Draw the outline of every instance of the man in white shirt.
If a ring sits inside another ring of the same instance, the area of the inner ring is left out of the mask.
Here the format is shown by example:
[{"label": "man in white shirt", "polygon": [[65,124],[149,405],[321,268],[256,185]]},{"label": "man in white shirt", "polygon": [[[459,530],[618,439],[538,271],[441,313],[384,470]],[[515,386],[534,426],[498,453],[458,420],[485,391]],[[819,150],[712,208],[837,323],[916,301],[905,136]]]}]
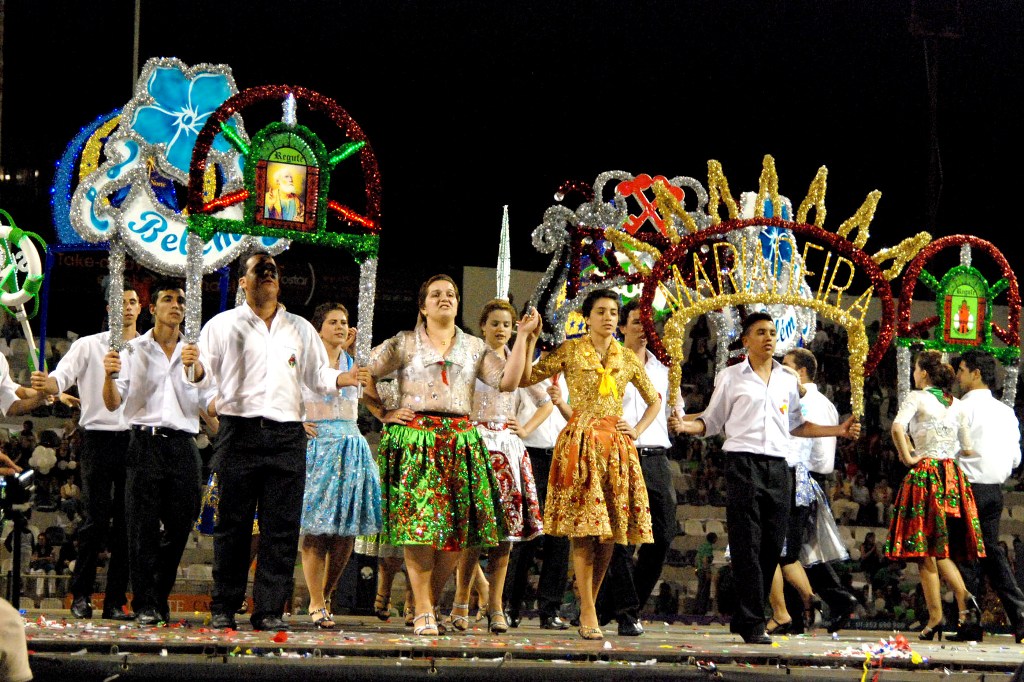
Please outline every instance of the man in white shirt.
[{"label": "man in white shirt", "polygon": [[[104,406],[101,393],[104,380],[103,359],[110,349],[110,331],[77,338],[49,376],[45,371],[32,372],[32,387],[51,395],[57,395],[77,384],[81,403],[79,426],[83,429],[84,443],[80,458],[82,523],[77,532],[79,540],[78,555],[70,583],[72,597],[71,612],[77,618],[92,618],[91,598],[96,580],[97,560],[102,551],[109,550],[102,617],[107,619],[128,620],[135,618],[122,610],[127,602],[126,592],[129,580],[129,563],[124,501],[126,459],[129,436],[121,409],[110,413]],[[138,336],[136,325],[141,309],[139,297],[134,288],[126,288],[123,294],[122,338],[127,342]]]},{"label": "man in white shirt", "polygon": [[178,566],[199,511],[202,485],[200,455],[194,438],[198,435],[200,414],[216,394],[211,383],[201,390],[186,380],[184,368],[194,363],[198,356],[195,347],[185,347],[180,331],[185,309],[185,291],[178,282],[167,280],[153,284],[150,311],[154,318],[154,328],[131,342],[132,350],[122,363],[120,352],[110,351],[104,358],[105,376],[102,395],[108,411],[121,411],[131,430],[126,459],[127,467],[125,497],[134,610],[141,626],[170,620],[168,599],[175,582]]},{"label": "man in white shirt", "polygon": [[[669,389],[668,369],[648,349],[637,301],[632,301],[621,307],[619,330],[626,348],[638,357],[654,387],[663,398],[665,407],[635,443],[639,455],[650,506],[654,542],[640,545],[634,566],[634,546],[616,545],[597,600],[599,619],[602,626],[614,618],[618,624],[618,635],[637,636],[643,634],[640,613],[658,582],[670,544],[679,531],[676,515],[677,499],[668,458],[673,445],[669,435],[677,433],[683,399],[677,394],[675,403],[677,412],[673,413],[668,406],[669,401],[664,399]],[[639,422],[647,406],[631,382],[623,393],[623,413],[621,419],[631,426]]]},{"label": "man in white shirt", "polygon": [[282,617],[285,605],[292,597],[305,478],[307,437],[303,425],[305,416],[301,385],[323,394],[361,381],[358,366],[344,373],[330,367],[324,344],[310,323],[279,305],[279,270],[271,254],[257,251],[239,263],[239,286],[245,294],[245,303],[212,317],[201,330],[195,376],[200,385],[215,380],[220,427],[210,468],[218,475],[220,498],[214,534],[214,584],[211,603],[211,628],[236,628],[234,617],[245,596],[253,519],[258,507],[260,532],[251,621],[255,630],[288,630]]},{"label": "man in white shirt", "polygon": [[[838,411],[829,399],[818,390],[814,382],[817,372],[817,360],[812,352],[803,348],[794,348],[783,357],[782,364],[794,370],[806,392],[801,398],[801,409],[805,419],[814,423],[824,425],[837,425],[839,421]],[[855,597],[843,588],[840,580],[830,562],[821,561],[804,568],[807,578],[815,593],[829,605],[829,621],[826,625],[827,631],[832,632],[845,628],[858,602]],[[800,460],[805,462],[810,475],[820,486],[824,486],[825,476],[833,472],[836,448],[836,437],[801,439],[798,443],[803,449],[799,456]],[[799,633],[802,629],[811,627],[812,623],[805,623],[805,614],[802,602],[788,581],[786,587],[787,605],[792,602],[800,607],[788,610],[798,621],[790,632]],[[794,506],[792,513],[800,517],[796,521],[798,527],[806,529],[811,523],[809,519],[811,508]],[[799,551],[792,556],[799,557]]]},{"label": "man in white shirt", "polygon": [[[510,626],[518,627],[521,620],[521,613],[530,569],[539,550],[542,562],[537,591],[540,627],[551,630],[564,630],[569,627],[559,616],[568,578],[569,541],[565,537],[542,535],[530,541],[514,545],[508,573],[506,592],[508,599],[507,615]],[[545,506],[554,445],[566,421],[558,409],[553,409],[547,419],[524,439],[532,465],[542,515]],[[568,391],[563,376],[559,374],[538,384],[550,393],[555,392],[558,402],[565,403],[568,399]],[[537,409],[532,400],[520,400],[520,408],[516,417],[519,423],[527,423]]]},{"label": "man in white shirt", "polygon": [[[995,398],[990,389],[996,382],[996,365],[992,355],[969,349],[956,360],[956,381],[962,393],[959,406],[969,427],[973,445],[971,457],[960,453],[958,461],[971,486],[977,507],[986,556],[976,562],[957,562],[969,593],[979,595],[981,573],[986,576],[992,588],[1000,598],[1018,644],[1024,640],[1024,594],[1015,580],[1006,555],[999,545],[999,529],[1003,506],[1002,486],[1021,461],[1020,433],[1018,420],[1012,408]],[[953,636],[959,641],[978,640],[977,625],[971,624]]]},{"label": "man in white shirt", "polygon": [[839,426],[823,426],[805,420],[801,414],[797,380],[774,359],[777,331],[772,316],[756,311],[743,320],[741,339],[747,355],[745,360],[720,372],[707,407],[695,421],[681,421],[681,432],[701,436],[725,433],[724,451],[727,488],[727,521],[732,570],[737,591],[737,608],[730,622],[730,631],[740,634],[746,643],[771,644],[772,640],[765,632],[765,601],[780,557],[787,528],[792,496],[791,476],[786,458],[792,446],[790,436],[807,437],[841,436],[856,439],[861,428],[852,417]]}]

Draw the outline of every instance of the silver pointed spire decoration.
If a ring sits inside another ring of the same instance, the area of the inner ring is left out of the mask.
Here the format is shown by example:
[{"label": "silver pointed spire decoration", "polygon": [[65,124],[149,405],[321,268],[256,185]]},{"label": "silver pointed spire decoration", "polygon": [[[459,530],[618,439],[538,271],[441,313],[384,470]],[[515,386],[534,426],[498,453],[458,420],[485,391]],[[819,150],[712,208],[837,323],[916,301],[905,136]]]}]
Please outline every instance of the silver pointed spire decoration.
[{"label": "silver pointed spire decoration", "polygon": [[508,205],[505,205],[503,215],[496,272],[497,284],[496,298],[509,300],[510,268],[509,227]]}]

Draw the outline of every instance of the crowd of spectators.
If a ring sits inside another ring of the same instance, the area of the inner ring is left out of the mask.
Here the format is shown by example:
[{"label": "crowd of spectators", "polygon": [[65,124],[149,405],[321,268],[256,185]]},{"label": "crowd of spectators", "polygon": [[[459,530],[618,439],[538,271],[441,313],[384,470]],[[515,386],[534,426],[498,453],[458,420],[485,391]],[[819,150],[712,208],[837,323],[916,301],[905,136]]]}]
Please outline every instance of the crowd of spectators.
[{"label": "crowd of spectators", "polygon": [[[48,597],[63,598],[76,557],[77,531],[82,522],[81,483],[78,459],[82,443],[75,410],[58,428],[37,429],[33,419],[24,420],[20,430],[13,433],[7,428],[0,429],[0,448],[20,466],[35,471],[32,507],[23,512],[26,518],[25,531],[21,539],[20,568],[22,595],[37,600]],[[5,523],[4,573],[13,568],[12,563],[14,536],[12,523]]]}]

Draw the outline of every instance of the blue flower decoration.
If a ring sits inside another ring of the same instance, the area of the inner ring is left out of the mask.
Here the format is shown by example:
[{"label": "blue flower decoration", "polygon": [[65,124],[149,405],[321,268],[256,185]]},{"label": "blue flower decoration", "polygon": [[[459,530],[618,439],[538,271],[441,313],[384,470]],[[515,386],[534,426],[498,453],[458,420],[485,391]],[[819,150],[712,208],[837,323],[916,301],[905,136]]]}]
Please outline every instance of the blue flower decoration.
[{"label": "blue flower decoration", "polygon": [[[153,104],[142,106],[135,111],[131,128],[151,145],[164,144],[167,161],[184,174],[188,173],[193,149],[199,133],[211,114],[233,94],[227,76],[220,74],[202,72],[188,79],[179,68],[158,67],[154,70],[147,84],[147,91],[154,100]],[[213,150],[220,152],[229,152],[233,147],[219,132],[213,143]]]},{"label": "blue flower decoration", "polygon": [[[780,269],[787,267],[793,257],[792,241],[793,237],[792,230],[773,226],[765,226],[759,234],[763,256],[768,263],[775,264],[777,256]],[[764,205],[764,218],[774,218],[774,207],[771,200],[767,198]],[[792,220],[787,206],[783,204],[780,217],[784,220]],[[775,277],[779,277],[779,272],[772,272]]]}]

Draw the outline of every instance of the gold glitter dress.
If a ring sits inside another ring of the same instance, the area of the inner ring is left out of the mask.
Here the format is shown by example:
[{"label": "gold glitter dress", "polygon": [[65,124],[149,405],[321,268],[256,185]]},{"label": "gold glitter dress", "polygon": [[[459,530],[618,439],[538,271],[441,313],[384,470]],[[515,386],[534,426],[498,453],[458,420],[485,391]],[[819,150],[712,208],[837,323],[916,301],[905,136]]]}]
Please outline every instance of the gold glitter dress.
[{"label": "gold glitter dress", "polygon": [[593,536],[620,544],[653,543],[651,518],[646,488],[636,447],[630,437],[616,430],[616,424],[622,413],[622,396],[627,383],[632,382],[646,403],[651,404],[658,396],[639,359],[616,342],[611,343],[603,363],[589,336],[567,341],[532,367],[530,385],[560,372],[565,374],[573,415],[559,435],[554,449],[543,522],[546,534],[573,537]]}]

